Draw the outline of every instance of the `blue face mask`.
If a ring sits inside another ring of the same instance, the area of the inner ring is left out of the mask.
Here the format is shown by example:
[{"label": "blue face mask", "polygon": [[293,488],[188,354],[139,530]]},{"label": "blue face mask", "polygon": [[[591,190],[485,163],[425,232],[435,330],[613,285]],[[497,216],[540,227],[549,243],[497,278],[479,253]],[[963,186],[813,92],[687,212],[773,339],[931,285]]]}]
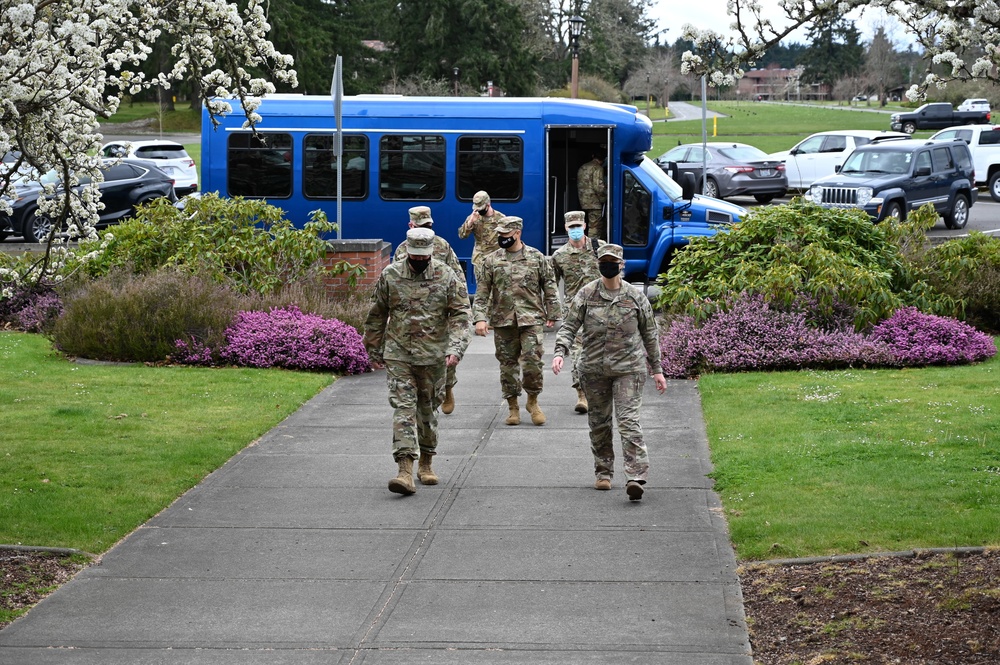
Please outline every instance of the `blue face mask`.
[{"label": "blue face mask", "polygon": [[574,241],[580,241],[584,236],[584,231],[583,227],[571,227],[568,231],[569,238]]}]

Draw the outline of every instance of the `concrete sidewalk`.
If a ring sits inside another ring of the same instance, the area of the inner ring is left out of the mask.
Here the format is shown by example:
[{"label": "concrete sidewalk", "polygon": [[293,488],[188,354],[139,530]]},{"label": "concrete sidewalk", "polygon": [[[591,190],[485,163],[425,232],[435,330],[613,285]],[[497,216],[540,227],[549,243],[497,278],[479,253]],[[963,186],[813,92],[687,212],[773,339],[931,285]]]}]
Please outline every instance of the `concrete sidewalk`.
[{"label": "concrete sidewalk", "polygon": [[391,417],[384,372],[341,379],[233,459],[0,634],[0,664],[7,665],[276,665],[438,663],[451,665],[489,663],[631,663],[681,665],[752,665],[734,557],[711,481],[707,442],[695,381],[671,381],[664,397],[648,381],[642,419],[652,469],[643,500],[632,503],[626,496],[616,433],[617,472],[612,492],[595,491],[586,417],[575,413],[569,370],[554,378],[549,370],[540,402],[549,420],[545,426],[506,427],[492,337],[475,339],[459,369],[455,413],[440,417],[441,440],[435,466],[442,483],[405,497],[389,493],[385,484],[396,472],[390,455]]}]

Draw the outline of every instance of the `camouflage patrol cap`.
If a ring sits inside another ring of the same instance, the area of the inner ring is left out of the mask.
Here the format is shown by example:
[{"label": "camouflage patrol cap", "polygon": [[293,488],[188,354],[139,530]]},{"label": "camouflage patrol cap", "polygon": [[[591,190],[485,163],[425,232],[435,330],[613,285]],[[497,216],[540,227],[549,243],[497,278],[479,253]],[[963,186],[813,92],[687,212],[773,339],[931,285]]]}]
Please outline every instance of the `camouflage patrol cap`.
[{"label": "camouflage patrol cap", "polygon": [[565,221],[565,226],[568,228],[574,226],[582,226],[586,224],[585,211],[571,211],[565,213],[564,217]]},{"label": "camouflage patrol cap", "polygon": [[609,243],[602,246],[598,249],[598,259],[606,257],[611,257],[616,259],[620,262],[623,261],[623,248],[619,245]]},{"label": "camouflage patrol cap", "polygon": [[433,252],[433,242],[435,235],[433,231],[429,228],[423,227],[418,227],[409,230],[406,235],[407,254],[415,256],[431,256]]},{"label": "camouflage patrol cap", "polygon": [[427,206],[417,206],[409,209],[409,217],[411,222],[418,226],[433,226],[433,220],[431,214],[431,209]]},{"label": "camouflage patrol cap", "polygon": [[508,216],[501,219],[496,228],[497,233],[509,233],[523,229],[523,222],[522,218],[513,216]]},{"label": "camouflage patrol cap", "polygon": [[472,205],[473,210],[478,210],[490,204],[491,200],[487,192],[483,191],[479,191],[473,196]]}]

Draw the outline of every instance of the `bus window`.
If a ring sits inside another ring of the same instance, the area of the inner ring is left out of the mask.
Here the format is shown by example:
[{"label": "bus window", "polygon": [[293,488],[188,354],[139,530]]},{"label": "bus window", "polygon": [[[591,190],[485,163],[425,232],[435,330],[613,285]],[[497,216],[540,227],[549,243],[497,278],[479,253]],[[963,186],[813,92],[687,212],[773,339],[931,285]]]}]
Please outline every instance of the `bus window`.
[{"label": "bus window", "polygon": [[626,171],[624,175],[623,218],[623,246],[647,246],[649,237],[651,195],[630,172]]},{"label": "bus window", "polygon": [[[337,160],[333,151],[333,136],[326,134],[307,134],[304,139],[303,192],[307,198],[337,198]],[[343,198],[362,199],[367,196],[367,187],[368,141],[367,137],[358,135],[344,135],[343,140],[343,154],[344,164],[341,176],[343,191]]]},{"label": "bus window", "polygon": [[442,136],[426,135],[390,135],[381,137],[379,148],[380,152],[379,183],[381,198],[392,200],[414,200],[437,201],[443,199],[445,188],[445,141]]},{"label": "bus window", "polygon": [[255,136],[250,132],[230,134],[228,144],[227,191],[230,196],[282,198],[290,197],[292,193],[292,138],[290,134],[282,133],[259,133]]},{"label": "bus window", "polygon": [[523,174],[523,141],[518,137],[467,136],[459,138],[457,146],[458,154],[457,165],[458,199],[470,201],[477,191],[487,190],[494,201],[515,201],[521,199]]}]

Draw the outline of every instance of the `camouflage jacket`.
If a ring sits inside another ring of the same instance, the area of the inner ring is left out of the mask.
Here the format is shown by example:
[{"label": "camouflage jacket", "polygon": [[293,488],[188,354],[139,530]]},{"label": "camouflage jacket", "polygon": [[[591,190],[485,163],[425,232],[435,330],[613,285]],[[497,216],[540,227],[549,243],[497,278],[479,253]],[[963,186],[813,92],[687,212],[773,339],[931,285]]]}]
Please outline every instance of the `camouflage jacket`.
[{"label": "camouflage jacket", "polygon": [[490,254],[499,249],[498,238],[496,227],[500,220],[506,215],[494,209],[492,215],[484,218],[473,214],[469,215],[458,230],[458,237],[465,240],[470,234],[474,236],[475,243],[471,259],[474,264],[478,265]]},{"label": "camouflage jacket", "polygon": [[[576,248],[567,242],[549,258],[557,284],[561,278],[564,282],[564,298],[566,303],[570,302],[582,286],[600,277],[597,258],[595,249],[590,238],[586,238],[586,244],[584,248]],[[598,241],[598,248],[606,243],[602,241]]]},{"label": "camouflage jacket", "polygon": [[591,160],[580,167],[577,173],[577,180],[578,194],[581,210],[600,210],[606,201],[605,169],[601,162],[596,160]]},{"label": "camouflage jacket", "polygon": [[447,265],[433,258],[430,265],[421,273],[414,273],[406,261],[394,262],[382,272],[372,293],[370,310],[365,323],[364,344],[372,361],[382,363],[387,359],[418,365],[431,365],[444,362],[447,355],[454,355],[461,358],[470,342],[469,301],[464,281]]},{"label": "camouflage jacket", "polygon": [[521,251],[510,253],[501,248],[486,257],[479,278],[473,318],[475,322],[486,321],[493,327],[535,325],[559,319],[561,314],[557,288],[552,269],[546,257],[537,249],[524,245]]},{"label": "camouflage jacket", "polygon": [[653,373],[662,373],[657,325],[649,301],[639,288],[623,281],[619,292],[613,295],[606,290],[602,280],[598,279],[583,286],[570,304],[568,313],[557,334],[555,356],[569,356],[569,350],[578,331],[582,334],[583,346],[581,368],[584,375],[601,376],[619,376],[644,372],[651,366]]},{"label": "camouflage jacket", "polygon": [[[443,238],[439,236],[435,236],[433,240],[434,245],[432,257],[441,260],[454,270],[460,279],[464,279],[465,274],[455,252],[448,242]],[[407,242],[404,240],[396,249],[393,260],[395,262],[407,259]]]}]

